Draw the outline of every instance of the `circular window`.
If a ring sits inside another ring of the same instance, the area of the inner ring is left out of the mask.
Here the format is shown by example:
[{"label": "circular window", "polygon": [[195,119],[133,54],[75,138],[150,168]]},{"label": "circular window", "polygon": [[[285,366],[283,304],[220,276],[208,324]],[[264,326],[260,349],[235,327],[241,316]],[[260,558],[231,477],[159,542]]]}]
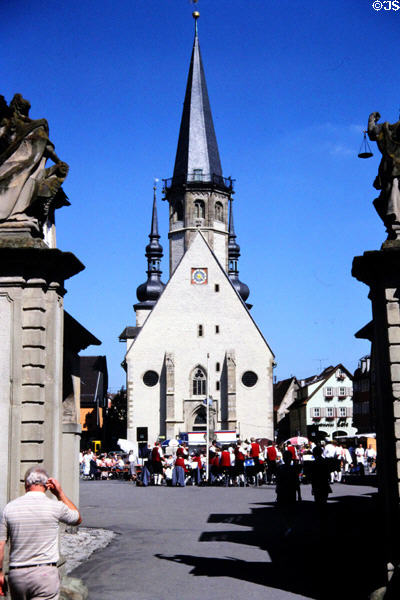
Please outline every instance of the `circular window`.
[{"label": "circular window", "polygon": [[258,379],[258,378],[257,374],[252,371],[246,371],[242,376],[242,383],[247,387],[252,387],[257,383]]},{"label": "circular window", "polygon": [[159,377],[157,373],[157,372],[150,370],[143,375],[143,381],[145,385],[150,387],[154,386],[158,383]]}]

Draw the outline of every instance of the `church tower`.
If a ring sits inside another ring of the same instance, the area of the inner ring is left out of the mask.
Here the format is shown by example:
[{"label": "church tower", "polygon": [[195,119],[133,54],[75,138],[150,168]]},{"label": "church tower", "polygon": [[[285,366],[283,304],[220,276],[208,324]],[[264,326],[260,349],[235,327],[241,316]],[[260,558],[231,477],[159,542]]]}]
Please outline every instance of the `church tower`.
[{"label": "church tower", "polygon": [[169,204],[170,277],[166,285],[161,281],[160,263],[163,253],[159,240],[156,203],[154,194],[151,228],[146,253],[148,265],[146,282],[137,287],[136,325],[126,327],[119,340],[126,342],[126,352],[123,363],[127,376],[128,423],[127,439],[135,443],[141,440],[152,442],[161,436],[171,439],[184,433],[205,436],[208,411],[209,431],[230,433],[232,439],[239,437],[273,438],[273,403],[272,390],[274,355],[249,312],[249,287],[239,280],[240,247],[236,239],[233,212],[233,180],[223,176],[200,50],[197,26],[198,13],[192,13],[195,18],[195,33],[172,179],[164,180],[164,198]]},{"label": "church tower", "polygon": [[170,245],[170,276],[175,270],[177,265],[189,246],[197,230],[201,231],[223,267],[228,271],[228,206],[233,190],[233,179],[223,177],[217,141],[215,133],[200,49],[197,25],[198,13],[193,13],[195,20],[195,33],[183,109],[174,169],[172,178],[164,180],[164,194],[170,208],[169,237]]}]

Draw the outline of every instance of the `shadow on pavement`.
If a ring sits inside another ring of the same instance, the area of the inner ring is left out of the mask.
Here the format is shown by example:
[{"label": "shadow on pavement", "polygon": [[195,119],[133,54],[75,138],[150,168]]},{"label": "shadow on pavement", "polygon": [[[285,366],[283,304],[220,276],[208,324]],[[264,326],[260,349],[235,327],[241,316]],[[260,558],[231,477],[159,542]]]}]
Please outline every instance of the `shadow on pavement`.
[{"label": "shadow on pavement", "polygon": [[[227,525],[225,531],[208,531],[201,534],[200,541],[211,542],[227,542],[255,546],[267,552],[266,562],[249,562],[228,557],[202,557],[182,554],[171,556],[156,554],[158,558],[192,566],[191,574],[195,576],[220,577],[230,577],[298,594],[317,600],[333,600],[339,598],[366,600],[370,592],[385,584],[381,563],[382,558],[379,552],[382,542],[380,534],[376,493],[372,495],[336,497],[321,509],[310,501],[299,502],[289,514],[277,508],[274,503],[256,503],[249,514],[211,514],[207,522]],[[246,531],[228,530],[230,525],[247,527]]]}]

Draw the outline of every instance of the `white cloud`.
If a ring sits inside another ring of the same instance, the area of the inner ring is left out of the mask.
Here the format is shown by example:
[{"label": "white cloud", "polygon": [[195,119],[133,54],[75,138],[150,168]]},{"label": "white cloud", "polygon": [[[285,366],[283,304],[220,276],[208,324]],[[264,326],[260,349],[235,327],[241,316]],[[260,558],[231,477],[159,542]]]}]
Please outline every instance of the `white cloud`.
[{"label": "white cloud", "polygon": [[330,147],[329,151],[331,155],[340,156],[355,156],[355,150],[345,146],[342,144],[338,143]]}]

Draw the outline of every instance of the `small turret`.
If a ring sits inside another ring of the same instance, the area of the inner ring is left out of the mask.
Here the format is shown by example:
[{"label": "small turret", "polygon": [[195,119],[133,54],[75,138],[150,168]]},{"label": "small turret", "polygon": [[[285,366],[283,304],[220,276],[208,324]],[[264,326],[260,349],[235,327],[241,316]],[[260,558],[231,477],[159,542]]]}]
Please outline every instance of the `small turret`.
[{"label": "small turret", "polygon": [[232,203],[232,198],[230,198],[229,228],[228,247],[228,260],[229,266],[228,271],[229,277],[234,287],[249,309],[253,306],[246,303],[247,298],[249,297],[250,291],[247,285],[239,280],[238,261],[240,254],[240,247],[236,242],[236,236],[234,226],[233,208]]},{"label": "small turret", "polygon": [[143,321],[142,316],[147,316],[149,311],[153,308],[164,289],[165,285],[161,280],[161,276],[160,263],[163,256],[163,248],[159,242],[160,236],[158,232],[158,224],[156,200],[156,186],[154,186],[153,207],[152,213],[151,230],[149,236],[150,241],[146,248],[145,257],[146,255],[148,266],[147,273],[148,277],[146,282],[138,286],[136,293],[139,303],[134,305],[137,317],[137,325],[140,326]]}]

